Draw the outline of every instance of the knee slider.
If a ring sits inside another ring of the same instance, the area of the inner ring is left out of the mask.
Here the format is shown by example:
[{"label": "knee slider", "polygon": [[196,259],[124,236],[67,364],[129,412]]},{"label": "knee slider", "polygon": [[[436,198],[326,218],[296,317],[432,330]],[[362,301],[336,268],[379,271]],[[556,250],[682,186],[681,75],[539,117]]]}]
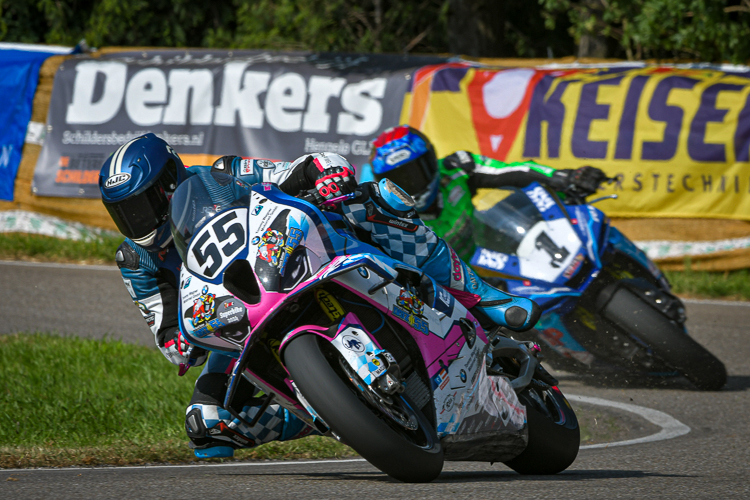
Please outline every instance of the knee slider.
[{"label": "knee slider", "polygon": [[201,411],[199,408],[195,408],[186,414],[185,425],[186,432],[189,438],[201,438],[206,437],[206,432],[207,430],[203,420]]}]

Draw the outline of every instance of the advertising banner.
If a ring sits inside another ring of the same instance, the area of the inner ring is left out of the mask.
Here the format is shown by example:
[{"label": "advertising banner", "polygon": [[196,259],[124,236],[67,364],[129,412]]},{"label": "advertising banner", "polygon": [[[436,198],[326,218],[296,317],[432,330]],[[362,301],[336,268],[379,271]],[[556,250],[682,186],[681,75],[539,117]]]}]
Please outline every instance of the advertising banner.
[{"label": "advertising banner", "polygon": [[518,68],[506,69],[481,67],[466,63],[449,63],[425,67],[416,72],[404,101],[401,121],[421,129],[433,141],[440,157],[462,149],[506,161],[532,160],[556,168],[576,168],[587,164],[598,167],[617,180],[602,191],[602,195],[617,193],[620,199],[601,202],[600,208],[613,217],[699,217],[750,220],[750,72],[749,68],[665,67],[626,64],[591,67]]},{"label": "advertising banner", "polygon": [[21,44],[0,43],[0,93],[3,97],[3,106],[0,106],[0,200],[13,201],[15,179],[21,159],[28,124],[31,117],[32,104],[37,86],[40,67],[45,60],[52,55],[71,52],[70,48]]},{"label": "advertising banner", "polygon": [[35,171],[33,189],[36,195],[96,198],[100,196],[97,184],[99,169],[106,158],[121,145],[146,132],[153,132],[163,138],[180,154],[186,165],[206,163],[226,154],[291,160],[305,153],[328,151],[342,154],[356,165],[366,161],[371,141],[381,129],[398,124],[402,103],[415,67],[444,62],[444,58],[383,55],[320,54],[264,51],[160,50],[112,53],[96,57],[78,57],[64,62],[56,74],[47,122],[47,137]]}]

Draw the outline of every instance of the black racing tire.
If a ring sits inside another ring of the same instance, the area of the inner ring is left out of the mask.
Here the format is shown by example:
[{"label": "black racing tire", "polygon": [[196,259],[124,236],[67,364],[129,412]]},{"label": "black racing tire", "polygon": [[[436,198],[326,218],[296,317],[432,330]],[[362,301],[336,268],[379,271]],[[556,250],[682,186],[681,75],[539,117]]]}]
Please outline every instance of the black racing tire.
[{"label": "black racing tire", "polygon": [[717,391],[723,388],[727,380],[727,373],[723,363],[686,333],[682,327],[649,305],[627,288],[621,287],[613,295],[602,312],[605,318],[613,323],[629,335],[647,345],[656,357],[660,359],[683,375],[700,390]]},{"label": "black racing tire", "polygon": [[[556,386],[543,392],[530,387],[519,394],[519,399],[527,409],[528,443],[524,451],[513,459],[503,463],[522,475],[549,475],[556,474],[568,468],[576,458],[580,447],[580,429],[576,415],[563,395]],[[541,402],[532,395],[533,390],[542,401]]]},{"label": "black racing tire", "polygon": [[442,470],[444,460],[442,447],[435,431],[418,409],[413,410],[417,418],[419,438],[424,444],[419,444],[410,440],[405,428],[402,433],[397,430],[398,424],[390,425],[386,423],[386,418],[356,394],[357,389],[336,371],[321,350],[319,336],[312,334],[301,334],[290,341],[283,351],[284,363],[301,393],[324,421],[328,424],[332,431],[370,463],[388,475],[403,482],[429,482],[437,478]]}]

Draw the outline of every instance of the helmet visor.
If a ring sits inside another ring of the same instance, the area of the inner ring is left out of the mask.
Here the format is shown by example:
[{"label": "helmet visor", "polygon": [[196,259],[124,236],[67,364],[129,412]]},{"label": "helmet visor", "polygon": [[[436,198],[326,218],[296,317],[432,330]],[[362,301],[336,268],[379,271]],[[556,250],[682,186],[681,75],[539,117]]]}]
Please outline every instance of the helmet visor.
[{"label": "helmet visor", "polygon": [[110,203],[104,202],[105,206],[120,232],[126,237],[132,239],[142,238],[168,221],[169,199],[176,188],[177,180],[176,165],[174,161],[169,161],[156,181],[142,191],[119,201]]},{"label": "helmet visor", "polygon": [[380,174],[374,174],[375,179],[379,181],[386,177],[412,196],[416,196],[426,190],[435,177],[436,173],[435,167],[430,160],[432,155],[425,154],[396,168]]}]

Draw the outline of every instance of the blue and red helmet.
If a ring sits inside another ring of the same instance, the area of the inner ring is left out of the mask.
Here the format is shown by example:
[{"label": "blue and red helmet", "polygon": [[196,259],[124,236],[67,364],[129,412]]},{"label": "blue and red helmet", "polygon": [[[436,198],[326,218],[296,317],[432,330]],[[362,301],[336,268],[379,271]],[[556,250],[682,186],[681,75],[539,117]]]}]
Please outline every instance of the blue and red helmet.
[{"label": "blue and red helmet", "polygon": [[390,128],[381,133],[373,143],[373,150],[370,160],[374,176],[377,181],[387,178],[409,193],[414,199],[417,210],[422,211],[430,207],[436,199],[439,187],[438,165],[434,148],[426,136],[416,129],[407,125],[402,125],[397,127]]},{"label": "blue and red helmet", "polygon": [[180,158],[165,141],[150,133],[134,139],[117,149],[104,163],[100,171],[99,184],[103,203],[121,233],[149,251],[159,250],[167,246],[171,239],[171,233],[168,219],[169,201],[176,188],[187,176],[185,168]]}]

